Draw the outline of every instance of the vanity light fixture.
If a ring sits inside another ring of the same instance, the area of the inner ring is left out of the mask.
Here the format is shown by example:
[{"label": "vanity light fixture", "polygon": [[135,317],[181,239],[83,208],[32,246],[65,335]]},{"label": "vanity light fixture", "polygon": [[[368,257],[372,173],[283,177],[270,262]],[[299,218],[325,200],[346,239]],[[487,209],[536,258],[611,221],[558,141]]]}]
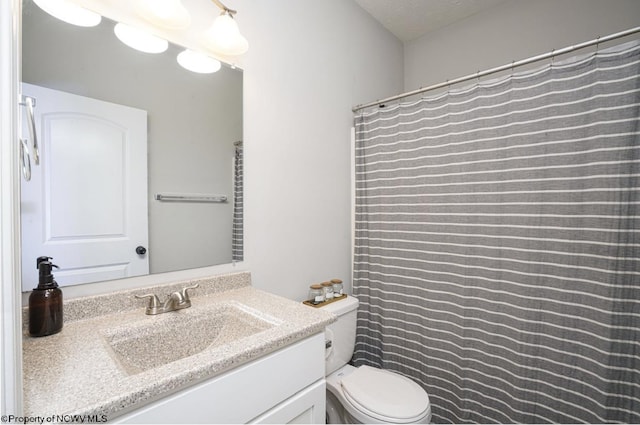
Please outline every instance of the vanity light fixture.
[{"label": "vanity light fixture", "polygon": [[193,72],[207,74],[217,72],[221,67],[221,62],[201,53],[188,49],[186,49],[177,55],[177,62],[184,68]]},{"label": "vanity light fixture", "polygon": [[90,27],[97,26],[101,21],[102,17],[98,14],[75,4],[68,0],[34,0],[34,3],[43,10],[56,18],[73,25],[85,27]]},{"label": "vanity light fixture", "polygon": [[234,56],[244,54],[248,49],[248,42],[244,36],[240,33],[238,26],[233,16],[238,12],[228,8],[218,0],[212,0],[222,11],[220,15],[215,19],[211,27],[204,32],[203,37],[203,42],[204,46],[216,53],[227,56]]},{"label": "vanity light fixture", "polygon": [[117,23],[114,28],[114,32],[118,39],[128,46],[140,51],[148,53],[161,53],[167,50],[168,46],[168,41],[153,35],[143,30],[121,23]]},{"label": "vanity light fixture", "polygon": [[149,22],[160,27],[172,30],[186,29],[190,24],[191,18],[186,8],[182,5],[181,0],[135,0],[134,7],[138,15]]}]

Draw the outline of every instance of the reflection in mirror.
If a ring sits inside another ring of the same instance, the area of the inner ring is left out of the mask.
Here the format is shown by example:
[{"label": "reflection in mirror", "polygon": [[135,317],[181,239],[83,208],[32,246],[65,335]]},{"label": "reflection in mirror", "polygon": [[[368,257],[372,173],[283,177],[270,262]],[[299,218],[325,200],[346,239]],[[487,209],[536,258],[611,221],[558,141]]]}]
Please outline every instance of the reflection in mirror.
[{"label": "reflection in mirror", "polygon": [[[242,221],[241,198],[242,184],[242,71],[225,66],[212,75],[189,72],[177,63],[176,57],[185,48],[173,45],[162,54],[141,53],[122,44],[113,34],[114,22],[106,19],[91,29],[67,24],[48,15],[29,0],[23,1],[22,68],[23,94],[33,93],[42,162],[33,168],[32,181],[22,183],[22,202],[23,290],[31,290],[37,282],[36,257],[50,255],[60,267],[55,278],[61,286],[101,281],[143,274],[197,268],[242,260]],[[185,196],[226,197],[226,202],[155,200],[156,194]],[[232,248],[233,232],[237,237]]]}]

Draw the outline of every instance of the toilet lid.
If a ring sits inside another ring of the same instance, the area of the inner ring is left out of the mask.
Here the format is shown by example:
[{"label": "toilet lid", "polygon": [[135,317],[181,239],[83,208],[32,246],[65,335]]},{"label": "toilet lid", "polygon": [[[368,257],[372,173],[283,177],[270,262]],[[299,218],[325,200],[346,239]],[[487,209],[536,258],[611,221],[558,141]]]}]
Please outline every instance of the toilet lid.
[{"label": "toilet lid", "polygon": [[392,372],[365,366],[361,366],[352,373],[342,379],[341,384],[345,395],[354,406],[364,413],[383,421],[406,421],[421,417],[429,410],[429,399],[427,393],[416,383],[408,378]]}]

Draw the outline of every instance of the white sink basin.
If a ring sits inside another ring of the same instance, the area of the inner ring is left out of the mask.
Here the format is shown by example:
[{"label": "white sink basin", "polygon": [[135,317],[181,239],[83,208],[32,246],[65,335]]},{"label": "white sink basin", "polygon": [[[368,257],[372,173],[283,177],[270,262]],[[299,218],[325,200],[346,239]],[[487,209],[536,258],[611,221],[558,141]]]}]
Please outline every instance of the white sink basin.
[{"label": "white sink basin", "polygon": [[146,316],[139,322],[104,332],[103,336],[119,364],[129,374],[135,374],[167,364],[199,353],[205,350],[215,348],[250,336],[279,324],[277,320],[261,314],[241,304],[229,303],[223,303],[205,308],[194,306],[187,309],[164,313],[156,316]]}]

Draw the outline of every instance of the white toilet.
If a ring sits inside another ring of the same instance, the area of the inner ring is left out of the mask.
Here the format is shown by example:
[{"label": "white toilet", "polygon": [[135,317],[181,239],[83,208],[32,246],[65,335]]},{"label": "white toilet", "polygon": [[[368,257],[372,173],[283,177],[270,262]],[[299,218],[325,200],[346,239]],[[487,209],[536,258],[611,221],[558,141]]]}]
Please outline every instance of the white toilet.
[{"label": "white toilet", "polygon": [[338,316],[338,320],[327,327],[326,334],[327,341],[326,362],[327,402],[327,423],[336,424],[363,423],[428,424],[431,419],[431,407],[428,395],[423,388],[410,379],[393,372],[366,366],[354,367],[348,364],[353,354],[355,345],[356,323],[358,300],[349,296],[322,307]]}]

